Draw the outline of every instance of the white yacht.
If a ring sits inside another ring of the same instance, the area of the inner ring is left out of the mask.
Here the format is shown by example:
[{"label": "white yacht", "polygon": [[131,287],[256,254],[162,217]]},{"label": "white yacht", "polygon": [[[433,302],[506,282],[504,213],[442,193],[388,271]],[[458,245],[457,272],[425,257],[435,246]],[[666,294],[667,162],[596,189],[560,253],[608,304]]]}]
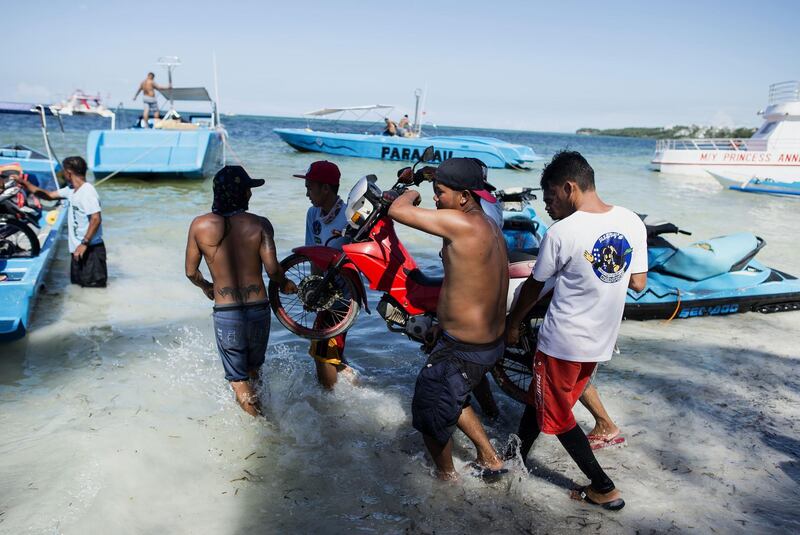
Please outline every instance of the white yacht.
[{"label": "white yacht", "polygon": [[768,107],[759,113],[765,121],[751,138],[733,139],[681,139],[659,140],[651,163],[654,170],[666,173],[695,176],[724,176],[742,182],[752,177],[765,177],[780,182],[800,180],[800,81],[787,81],[770,85]]}]

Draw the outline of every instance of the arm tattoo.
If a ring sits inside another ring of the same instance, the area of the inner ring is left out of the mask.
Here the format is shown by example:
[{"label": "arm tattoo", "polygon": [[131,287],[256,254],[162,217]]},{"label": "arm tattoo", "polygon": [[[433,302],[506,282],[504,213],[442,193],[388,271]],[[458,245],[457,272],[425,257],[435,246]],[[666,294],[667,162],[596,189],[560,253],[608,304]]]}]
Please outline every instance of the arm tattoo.
[{"label": "arm tattoo", "polygon": [[192,275],[188,275],[188,277],[192,283],[199,287],[203,287],[209,284],[205,279],[202,274],[198,269]]},{"label": "arm tattoo", "polygon": [[237,303],[247,302],[251,294],[256,295],[261,294],[262,290],[261,286],[257,284],[252,284],[245,287],[224,287],[217,290],[217,292],[221,297],[232,296]]}]

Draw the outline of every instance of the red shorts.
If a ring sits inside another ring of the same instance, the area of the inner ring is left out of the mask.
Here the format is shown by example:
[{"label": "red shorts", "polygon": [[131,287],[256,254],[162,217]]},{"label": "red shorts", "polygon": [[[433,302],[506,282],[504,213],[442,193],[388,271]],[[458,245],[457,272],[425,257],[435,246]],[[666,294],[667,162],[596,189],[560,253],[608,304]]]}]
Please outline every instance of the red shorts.
[{"label": "red shorts", "polygon": [[534,377],[530,384],[529,393],[536,410],[537,422],[541,431],[545,433],[557,435],[571,430],[576,424],[572,409],[582,394],[590,380],[597,363],[593,362],[576,362],[557,359],[537,350],[534,359]]}]

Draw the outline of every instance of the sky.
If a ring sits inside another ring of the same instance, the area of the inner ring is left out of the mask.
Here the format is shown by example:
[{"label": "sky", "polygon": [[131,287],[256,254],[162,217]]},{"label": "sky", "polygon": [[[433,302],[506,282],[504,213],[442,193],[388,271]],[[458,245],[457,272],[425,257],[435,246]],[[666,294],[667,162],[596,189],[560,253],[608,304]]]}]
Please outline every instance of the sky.
[{"label": "sky", "polygon": [[224,113],[295,116],[320,108],[377,104],[395,104],[394,117],[413,112],[415,88],[426,89],[425,120],[436,124],[568,133],[582,127],[665,126],[690,123],[719,126],[756,126],[761,122],[755,113],[766,105],[768,84],[799,78],[800,31],[796,29],[800,3],[789,1],[557,1],[362,1],[163,1],[110,2],[106,0],[1,0],[4,26],[21,30],[12,47],[8,38],[3,43],[0,100],[56,102],[77,88],[101,94],[110,106],[140,107],[131,99],[147,71],[155,71],[157,82],[166,83],[166,71],[156,63],[160,56],[178,55],[183,63],[175,72],[175,86],[206,85],[214,95],[213,55],[217,61],[220,110]]}]

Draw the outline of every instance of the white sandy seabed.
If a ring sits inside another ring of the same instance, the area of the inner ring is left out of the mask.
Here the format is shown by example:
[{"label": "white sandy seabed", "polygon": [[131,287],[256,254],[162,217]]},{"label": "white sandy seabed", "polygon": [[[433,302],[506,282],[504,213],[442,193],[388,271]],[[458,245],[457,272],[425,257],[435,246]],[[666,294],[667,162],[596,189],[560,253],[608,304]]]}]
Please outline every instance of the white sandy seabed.
[{"label": "white sandy seabed", "polygon": [[[616,514],[568,500],[568,488],[586,481],[553,437],[542,436],[532,454],[536,468],[530,476],[517,463],[503,481],[488,485],[469,476],[466,464],[474,454],[464,436],[456,432],[456,457],[464,477],[459,485],[435,481],[419,435],[411,428],[410,403],[415,376],[424,359],[413,344],[387,331],[377,314],[362,314],[348,337],[348,357],[359,368],[360,382],[326,393],[317,388],[306,344],[274,322],[268,359],[263,371],[266,420],[252,421],[232,402],[213,343],[209,303],[182,276],[185,232],[192,215],[206,211],[209,195],[207,186],[112,184],[103,189],[104,223],[111,279],[107,291],[70,287],[64,240],[35,311],[34,328],[26,339],[0,349],[0,534],[303,533],[800,533],[800,382],[797,344],[800,313],[735,315],[730,317],[622,324],[619,354],[597,374],[597,385],[609,410],[627,435],[628,447],[599,451],[598,458],[622,492],[628,507]],[[638,172],[608,195],[614,201],[684,221],[698,238],[751,228],[771,244],[760,255],[765,263],[798,275],[796,203],[766,198],[756,203],[698,182],[670,182]],[[298,225],[306,209],[301,182],[286,178],[253,198],[255,212],[269,214],[283,234],[277,245],[284,254],[303,237]],[[487,428],[500,448],[515,430],[522,408],[498,391],[502,417]],[[402,234],[409,249],[433,262],[437,244]],[[651,196],[624,193],[633,180],[645,181]],[[575,411],[587,431],[592,424],[585,410]],[[604,175],[626,175],[612,167]]]},{"label": "white sandy seabed", "polygon": [[[410,401],[415,374],[423,359],[413,345],[385,332],[378,318],[363,316],[349,338],[350,357],[361,370],[358,384],[341,383],[334,393],[324,393],[316,386],[305,344],[274,324],[269,359],[263,370],[266,421],[246,418],[230,399],[213,346],[208,309],[191,286],[166,280],[143,295],[138,286],[155,271],[180,269],[180,258],[158,263],[158,246],[144,246],[112,256],[111,271],[131,275],[112,284],[106,294],[92,293],[64,285],[66,261],[60,257],[49,282],[63,293],[50,294],[36,329],[26,341],[10,346],[0,365],[0,533],[341,533],[346,532],[411,533],[534,533],[791,532],[800,529],[800,444],[798,422],[799,387],[797,349],[798,313],[709,318],[680,322],[624,323],[619,343],[622,353],[601,368],[597,382],[609,410],[626,432],[629,446],[599,452],[598,457],[622,491],[628,506],[620,513],[609,513],[567,499],[568,487],[585,481],[553,437],[542,437],[532,452],[537,468],[528,476],[517,463],[504,481],[489,485],[468,476],[472,449],[458,432],[456,454],[464,476],[459,485],[435,482],[420,439],[410,426]],[[501,447],[516,428],[521,408],[498,391],[503,416],[488,429]],[[588,413],[578,408],[579,421],[589,428]],[[128,257],[139,259],[135,269],[126,265]],[[190,303],[170,310],[165,302]]]}]

